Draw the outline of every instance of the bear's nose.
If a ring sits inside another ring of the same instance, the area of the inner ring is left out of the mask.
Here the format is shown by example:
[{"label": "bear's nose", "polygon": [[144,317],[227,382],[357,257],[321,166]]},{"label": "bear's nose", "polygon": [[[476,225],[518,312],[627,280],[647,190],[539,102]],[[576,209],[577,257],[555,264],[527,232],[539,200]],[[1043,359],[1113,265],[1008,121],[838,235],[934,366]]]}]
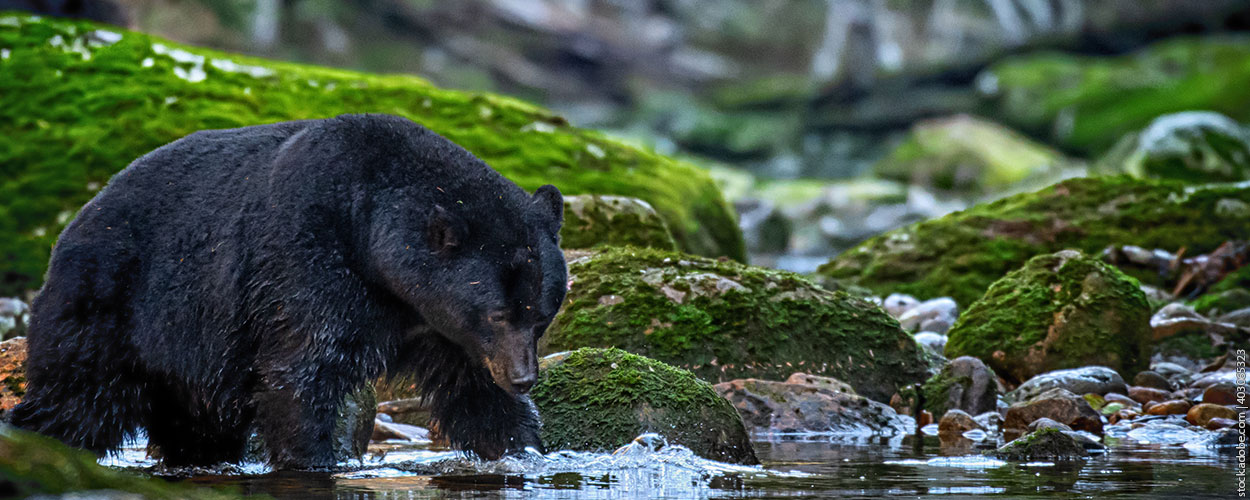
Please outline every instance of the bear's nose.
[{"label": "bear's nose", "polygon": [[517,394],[526,394],[536,384],[536,376],[532,372],[526,375],[512,378],[513,391]]}]

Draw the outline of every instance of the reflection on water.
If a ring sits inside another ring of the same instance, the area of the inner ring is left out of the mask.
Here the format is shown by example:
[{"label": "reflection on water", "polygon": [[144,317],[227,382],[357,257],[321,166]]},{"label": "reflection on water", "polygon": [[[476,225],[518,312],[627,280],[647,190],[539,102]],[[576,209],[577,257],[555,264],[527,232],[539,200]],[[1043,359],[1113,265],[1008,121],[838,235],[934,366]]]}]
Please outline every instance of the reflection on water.
[{"label": "reflection on water", "polygon": [[[928,438],[918,451],[909,439],[844,441],[824,438],[774,438],[754,443],[764,466],[750,467],[704,460],[681,446],[666,446],[656,437],[645,436],[614,453],[555,452],[543,456],[536,453],[490,462],[471,460],[459,453],[396,445],[375,446],[363,463],[346,464],[339,473],[269,472],[261,465],[246,465],[218,470],[170,471],[197,484],[225,485],[247,493],[264,493],[279,498],[388,499],[441,498],[587,498],[596,499],[707,498],[867,498],[937,496],[952,498],[983,496],[1006,498],[1140,498],[1144,497],[1227,498],[1235,497],[1234,455],[1172,445],[1126,443],[1083,463],[1008,463],[979,456],[974,448],[961,456],[947,456]],[[138,442],[122,455],[104,463],[125,467],[151,467]]]}]

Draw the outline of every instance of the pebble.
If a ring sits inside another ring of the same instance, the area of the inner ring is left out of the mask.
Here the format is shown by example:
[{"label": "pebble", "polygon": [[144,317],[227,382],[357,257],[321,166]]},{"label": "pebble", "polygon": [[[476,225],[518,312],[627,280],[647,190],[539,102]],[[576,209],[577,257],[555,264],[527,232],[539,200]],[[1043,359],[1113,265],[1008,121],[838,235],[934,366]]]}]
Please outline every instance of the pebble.
[{"label": "pebble", "polygon": [[1133,385],[1158,389],[1162,390],[1171,391],[1175,389],[1174,385],[1164,376],[1157,372],[1148,370],[1138,373],[1133,380]]},{"label": "pebble", "polygon": [[1237,404],[1236,393],[1236,385],[1226,382],[1220,382],[1211,385],[1206,388],[1202,395],[1202,402],[1223,405],[1230,405]]},{"label": "pebble", "polygon": [[1170,400],[1168,401],[1158,402],[1147,405],[1143,407],[1145,411],[1148,415],[1178,415],[1185,414],[1193,407],[1191,402],[1183,400]]},{"label": "pebble", "polygon": [[925,301],[903,313],[898,319],[903,328],[908,331],[929,331],[941,334],[945,334],[954,323],[957,318],[958,307],[955,301],[948,297],[942,297]]},{"label": "pebble", "polygon": [[1204,427],[1212,420],[1218,418],[1233,420],[1237,419],[1237,413],[1232,409],[1222,405],[1207,403],[1203,403],[1192,407],[1188,412],[1186,416],[1186,420],[1193,425]]},{"label": "pebble", "polygon": [[882,301],[882,306],[885,311],[897,319],[909,310],[919,305],[920,301],[914,297],[904,294],[895,293],[888,296]]},{"label": "pebble", "polygon": [[1128,388],[1123,379],[1117,372],[1109,368],[1100,366],[1088,366],[1082,368],[1058,370],[1037,375],[1022,384],[1014,391],[1008,394],[1008,399],[1012,401],[1027,401],[1053,388],[1062,388],[1079,395],[1093,393],[1101,395],[1113,392],[1128,393]]},{"label": "pebble", "polygon": [[1172,393],[1169,391],[1148,387],[1137,386],[1129,387],[1128,396],[1135,401],[1141,404],[1145,404],[1151,402],[1157,402],[1166,401],[1172,399]]}]

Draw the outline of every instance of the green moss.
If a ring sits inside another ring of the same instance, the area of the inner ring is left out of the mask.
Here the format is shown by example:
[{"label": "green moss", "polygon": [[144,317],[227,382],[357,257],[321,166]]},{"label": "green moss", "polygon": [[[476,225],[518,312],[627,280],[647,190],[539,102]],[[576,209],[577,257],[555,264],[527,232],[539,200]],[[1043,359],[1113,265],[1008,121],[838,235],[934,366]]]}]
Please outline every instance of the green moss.
[{"label": "green moss", "polygon": [[862,395],[886,402],[899,387],[926,379],[927,367],[920,348],[896,321],[870,302],[844,293],[826,291],[795,274],[651,249],[609,248],[595,255],[570,262],[571,288],[565,305],[542,340],[547,353],[583,347],[619,347],[694,371],[698,376],[715,381],[749,377],[779,380],[799,371],[838,378],[851,384]]},{"label": "green moss", "polygon": [[1228,291],[1240,288],[1243,289],[1250,289],[1250,265],[1244,265],[1235,271],[1225,276],[1219,281],[1212,286],[1208,293],[1211,294]]},{"label": "green moss", "polygon": [[1072,248],[1091,253],[1100,252],[1109,245],[1131,245],[1175,251],[1184,246],[1188,255],[1210,252],[1226,241],[1250,238],[1250,214],[1235,209],[1250,203],[1250,183],[1188,186],[1178,182],[1138,180],[1126,177],[1074,178],[1033,193],[1024,193],[879,235],[834,258],[817,271],[822,277],[866,287],[879,294],[899,292],[921,297],[950,296],[961,304],[969,304],[984,293],[989,284],[1036,255]]},{"label": "green moss", "polygon": [[907,138],[898,146],[873,166],[872,171],[877,177],[927,185],[938,189],[978,195],[1003,191],[1028,180],[1053,179],[1060,173],[1062,167],[1074,164],[1060,153],[991,122],[968,116],[962,116],[924,121],[913,126]]},{"label": "green moss", "polygon": [[947,405],[951,389],[958,386],[967,387],[971,385],[972,381],[971,377],[965,376],[955,376],[942,370],[923,384],[922,389],[924,396],[924,409],[939,419],[950,409]]},{"label": "green moss", "polygon": [[988,113],[1012,127],[1049,138],[1051,142],[1087,155],[1099,155],[1124,135],[1144,127],[1158,116],[1181,111],[1200,109],[1223,113],[1239,121],[1250,121],[1250,87],[1243,84],[1250,79],[1250,38],[1230,36],[1174,39],[1160,42],[1134,54],[1114,57],[1084,57],[1050,53],[1019,56],[1007,59],[988,70],[981,78],[996,89],[985,108]]},{"label": "green moss", "polygon": [[657,361],[616,349],[587,349],[575,351],[545,367],[532,394],[544,422],[542,433],[544,444],[553,449],[609,451],[628,443],[641,434],[651,432],[663,435],[670,444],[682,444],[705,458],[740,463],[757,463],[741,418],[728,400],[722,399],[708,383],[698,379],[691,373]]},{"label": "green moss", "polygon": [[1115,369],[1127,378],[1145,368],[1148,361],[1151,330],[1149,326],[1150,308],[1138,282],[1108,264],[1074,251],[1065,251],[1054,254],[1038,256],[990,286],[984,297],[974,303],[961,315],[949,332],[946,355],[951,358],[965,355],[977,357],[1006,379],[1019,384],[1037,374],[1060,369],[1099,365]]},{"label": "green moss", "polygon": [[1250,308],[1250,290],[1243,288],[1234,288],[1206,294],[1188,303],[1200,314],[1211,316],[1214,313],[1221,314],[1245,308]]},{"label": "green moss", "polygon": [[0,424],[0,491],[21,498],[33,495],[57,495],[94,490],[110,490],[135,494],[143,498],[156,499],[223,499],[240,498],[238,494],[171,483],[164,480],[116,470],[99,465],[94,455],[89,452],[68,447],[55,440]]},{"label": "green moss", "polygon": [[1213,344],[1211,339],[1202,330],[1177,334],[1159,341],[1153,348],[1153,352],[1168,356],[1179,356],[1193,360],[1210,360],[1224,353],[1224,349],[1219,349]]},{"label": "green moss", "polygon": [[664,219],[681,249],[699,254],[744,260],[745,250],[732,213],[708,174],[693,165],[627,146],[596,133],[571,127],[562,118],[523,102],[494,95],[444,90],[412,76],[367,74],[258,59],[180,45],[151,36],[85,22],[39,18],[17,13],[0,15],[0,104],[0,235],[0,254],[7,264],[0,279],[0,296],[39,287],[51,246],[62,227],[111,175],[152,149],[200,129],[227,128],[289,120],[329,117],[345,113],[388,113],[409,117],[468,149],[522,187],[532,190],[545,183],[555,184],[566,194],[612,194],[637,197],[649,202]]},{"label": "green moss", "polygon": [[1046,427],[1012,441],[993,451],[986,453],[1001,459],[1012,461],[1024,461],[1044,459],[1067,460],[1082,458],[1088,455],[1084,447],[1073,438],[1067,435],[1057,427]]},{"label": "green moss", "polygon": [[1192,183],[1217,182],[1234,182],[1250,179],[1250,134],[1238,123],[1225,116],[1211,112],[1189,111],[1162,116],[1152,121],[1145,130],[1124,136],[1096,165],[1096,169],[1105,174],[1127,173],[1139,178],[1157,178],[1174,179]]},{"label": "green moss", "polygon": [[677,246],[667,226],[650,205],[640,199],[615,196],[579,195],[566,197],[564,203],[564,224],[561,231],[561,247],[567,249],[583,249],[602,245],[650,247],[676,251]]}]

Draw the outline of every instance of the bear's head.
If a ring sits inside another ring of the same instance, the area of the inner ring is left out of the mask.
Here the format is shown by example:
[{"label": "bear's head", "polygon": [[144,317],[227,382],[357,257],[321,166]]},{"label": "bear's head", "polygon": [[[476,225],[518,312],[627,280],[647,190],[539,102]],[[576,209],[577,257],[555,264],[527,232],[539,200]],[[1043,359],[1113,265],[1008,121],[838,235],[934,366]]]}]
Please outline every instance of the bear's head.
[{"label": "bear's head", "polygon": [[421,317],[422,324],[456,345],[488,371],[495,384],[514,395],[526,394],[537,380],[537,342],[555,316],[567,291],[567,271],[559,243],[559,233],[563,220],[563,199],[558,189],[550,185],[542,186],[531,197],[511,184],[502,190],[482,190],[490,196],[464,195],[465,201],[433,204],[424,216],[399,219],[404,215],[389,214],[372,239],[373,252],[378,259],[383,283]]}]

